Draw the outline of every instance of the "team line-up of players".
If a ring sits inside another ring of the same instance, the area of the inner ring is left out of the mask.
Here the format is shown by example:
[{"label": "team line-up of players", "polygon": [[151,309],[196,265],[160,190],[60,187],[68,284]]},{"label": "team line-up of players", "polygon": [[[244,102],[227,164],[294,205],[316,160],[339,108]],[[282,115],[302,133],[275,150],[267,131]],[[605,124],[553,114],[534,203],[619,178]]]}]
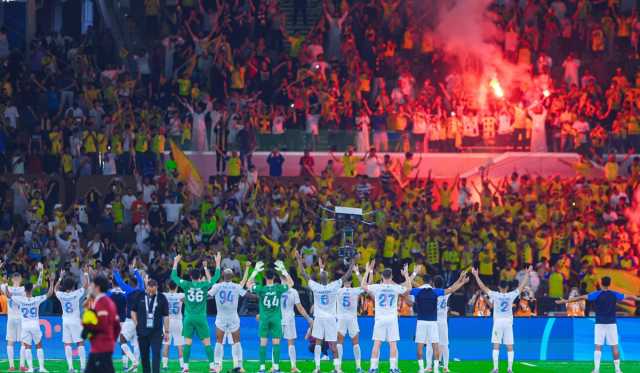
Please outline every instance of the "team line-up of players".
[{"label": "team line-up of players", "polygon": [[[424,285],[413,288],[416,272],[409,274],[407,265],[402,269],[403,284],[394,283],[391,269],[384,269],[380,284],[371,284],[375,262],[368,263],[362,275],[352,261],[343,276],[332,281],[320,260],[319,273],[316,280],[311,279],[298,253],[297,258],[299,270],[313,294],[313,319],[304,308],[292,279],[282,262],[276,262],[273,269],[266,269],[261,261],[252,268],[249,262],[240,283],[234,283],[232,270],[219,271],[221,258],[218,253],[215,258],[216,270],[212,277],[205,261],[202,269],[192,269],[189,274],[190,280],[181,279],[176,272],[181,256],[175,258],[167,293],[163,293],[167,300],[168,329],[164,331],[163,369],[168,367],[168,351],[171,344],[178,348],[180,365],[183,373],[189,372],[189,361],[193,334],[197,335],[204,345],[211,372],[221,372],[224,351],[223,344],[226,338],[231,338],[234,372],[243,372],[238,309],[239,297],[257,296],[259,308],[260,364],[259,373],[266,372],[266,348],[270,337],[272,344],[272,371],[279,372],[280,339],[287,339],[292,372],[297,372],[295,342],[297,338],[294,307],[308,321],[310,334],[315,340],[314,356],[316,372],[320,372],[322,344],[326,341],[333,354],[334,372],[341,372],[344,337],[351,337],[357,373],[362,372],[357,313],[359,297],[364,293],[374,298],[375,321],[369,373],[377,373],[381,344],[386,341],[390,347],[390,373],[398,373],[398,297],[405,297],[413,307],[417,318],[415,334],[419,372],[438,372],[441,357],[444,372],[449,372],[448,325],[447,320],[449,296],[465,285],[473,277],[492,305],[494,320],[492,334],[494,373],[498,371],[499,350],[502,343],[507,346],[508,372],[512,371],[514,358],[513,303],[527,285],[531,268],[517,289],[508,292],[508,283],[501,283],[498,291],[492,291],[484,285],[476,270],[464,271],[453,285],[444,289],[429,276],[424,276]],[[45,372],[42,333],[39,326],[39,305],[54,294],[60,300],[62,307],[62,335],[69,372],[74,372],[72,347],[76,346],[82,371],[86,364],[80,311],[82,298],[88,298],[83,307],[90,307],[89,271],[84,273],[82,287],[76,290],[76,280],[62,272],[55,283],[55,273],[51,276],[47,295],[33,296],[34,285],[29,283],[23,285],[20,273],[11,274],[11,284],[3,284],[0,288],[9,298],[9,305],[6,337],[9,370],[14,371],[14,343],[20,342],[20,370],[33,372],[32,347],[35,343],[40,372]],[[129,371],[137,371],[139,355],[136,333],[136,317],[131,308],[140,294],[144,294],[145,285],[156,287],[155,281],[149,281],[135,266],[135,260],[132,267],[135,278],[130,285],[125,282],[118,271],[113,271],[113,289],[108,293],[117,305],[122,327],[119,339],[123,354],[123,365]],[[599,372],[601,349],[604,344],[612,346],[616,372],[620,373],[616,319],[616,303],[626,298],[622,294],[609,290],[611,279],[606,277],[602,281],[603,289],[588,295],[557,301],[563,303],[587,300],[593,302],[596,315],[595,333],[594,372]],[[207,297],[214,297],[217,306],[215,348],[212,348],[207,318]],[[351,276],[358,277],[360,287],[351,287]],[[256,284],[256,277],[263,272],[264,284]],[[424,355],[425,346],[427,350],[426,367]]]}]

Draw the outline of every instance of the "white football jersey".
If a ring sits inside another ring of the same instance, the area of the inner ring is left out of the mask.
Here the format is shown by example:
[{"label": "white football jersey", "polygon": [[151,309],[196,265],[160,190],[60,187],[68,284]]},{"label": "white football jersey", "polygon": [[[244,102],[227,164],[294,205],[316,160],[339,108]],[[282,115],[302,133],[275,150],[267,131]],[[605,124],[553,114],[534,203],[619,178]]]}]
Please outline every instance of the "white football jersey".
[{"label": "white football jersey", "polygon": [[34,297],[18,296],[19,297],[12,296],[13,301],[18,305],[19,310],[21,317],[22,327],[39,327],[39,307],[47,298],[46,294]]},{"label": "white football jersey", "polygon": [[283,320],[291,319],[295,317],[295,313],[294,309],[295,305],[300,304],[300,299],[299,294],[297,290],[290,287],[287,292],[283,293],[281,297],[281,312]]},{"label": "white football jersey", "polygon": [[447,294],[443,296],[438,296],[437,301],[437,320],[439,321],[443,320],[447,320],[449,307],[448,306],[448,301],[450,297],[451,294]]},{"label": "white football jersey", "polygon": [[215,298],[217,310],[217,317],[221,318],[230,317],[237,317],[238,299],[246,294],[246,290],[238,284],[231,282],[222,282],[217,284],[216,284],[209,290],[208,294]]},{"label": "white football jersey", "polygon": [[[7,317],[10,319],[16,319],[22,317],[18,306],[14,300],[9,298],[8,303],[8,308]],[[20,297],[25,296],[25,291],[23,286],[15,287],[5,286],[2,287],[10,294],[14,297]]]},{"label": "white football jersey", "polygon": [[172,292],[165,292],[163,294],[167,300],[168,304],[169,314],[170,319],[182,319],[182,304],[184,297],[184,293]]},{"label": "white football jersey", "polygon": [[491,290],[488,294],[490,300],[493,305],[493,316],[494,320],[496,319],[509,320],[513,320],[513,302],[520,294],[518,289],[512,291],[507,293],[503,293],[492,291]]},{"label": "white football jersey", "polygon": [[353,317],[357,316],[359,296],[363,293],[363,289],[359,287],[358,288],[346,287],[342,287],[338,292],[337,309],[337,313],[338,317],[346,316]]},{"label": "white football jersey", "polygon": [[68,320],[80,320],[80,308],[81,304],[80,302],[82,298],[85,294],[85,288],[81,288],[70,292],[56,291],[55,294],[59,300],[61,304],[63,313],[62,316],[63,321]]},{"label": "white football jersey", "polygon": [[375,318],[397,317],[398,313],[398,297],[406,292],[406,290],[403,286],[395,284],[374,284],[368,286],[368,291],[374,299],[375,308]]},{"label": "white football jersey", "polygon": [[342,286],[342,280],[341,279],[331,282],[326,285],[322,285],[319,283],[312,280],[309,281],[309,287],[312,291],[314,295],[314,316],[322,318],[323,317],[336,317],[336,303],[338,291]]}]

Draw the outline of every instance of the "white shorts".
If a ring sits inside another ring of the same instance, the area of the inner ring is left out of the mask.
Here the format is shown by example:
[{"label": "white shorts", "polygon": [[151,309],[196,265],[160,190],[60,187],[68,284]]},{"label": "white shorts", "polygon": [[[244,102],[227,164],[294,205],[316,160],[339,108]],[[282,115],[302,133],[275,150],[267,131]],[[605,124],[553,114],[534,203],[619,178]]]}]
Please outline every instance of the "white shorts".
[{"label": "white shorts", "polygon": [[331,317],[326,318],[316,318],[314,321],[312,331],[312,336],[317,339],[323,340],[326,342],[337,342],[337,323],[336,319]]},{"label": "white shorts", "polygon": [[493,325],[492,336],[492,343],[496,344],[513,345],[514,343],[513,324],[513,320],[508,320],[494,319]]},{"label": "white shorts", "polygon": [[125,339],[127,342],[131,342],[135,340],[137,336],[136,329],[136,327],[132,319],[128,318],[123,322],[121,324],[121,334]]},{"label": "white shorts", "polygon": [[67,344],[74,343],[78,343],[82,342],[81,334],[83,329],[80,320],[67,320],[69,321],[63,319],[62,326],[62,339],[63,343]]},{"label": "white shorts", "polygon": [[439,343],[439,330],[437,321],[432,321],[418,320],[416,325],[415,340],[416,343],[425,344],[430,344]]},{"label": "white shorts", "polygon": [[397,317],[392,317],[386,318],[375,319],[372,340],[376,341],[391,342],[400,340],[398,321]]},{"label": "white shorts", "polygon": [[444,320],[440,320],[437,322],[438,326],[439,338],[439,345],[449,345],[448,330],[448,323],[446,319]]},{"label": "white shorts", "polygon": [[7,318],[6,339],[8,341],[17,342],[21,340],[21,318]]},{"label": "white shorts", "polygon": [[239,318],[222,318],[216,317],[215,324],[216,328],[226,333],[233,333],[239,330],[240,326],[240,322]]},{"label": "white shorts", "polygon": [[289,340],[293,340],[297,339],[297,333],[295,319],[291,318],[293,319],[283,319],[282,324],[282,334],[284,339]]},{"label": "white shorts", "polygon": [[338,320],[338,333],[343,336],[347,336],[354,337],[358,335],[360,330],[358,322],[357,317],[353,316],[354,317],[340,318]]},{"label": "white shorts", "polygon": [[163,344],[169,345],[173,342],[173,346],[180,346],[184,345],[184,337],[182,336],[183,324],[181,318],[169,318],[169,335],[165,337]]},{"label": "white shorts", "polygon": [[613,346],[618,345],[618,333],[617,324],[595,324],[595,328],[594,335],[595,344],[600,346],[604,345]]},{"label": "white shorts", "polygon": [[40,343],[43,334],[38,324],[35,326],[23,326],[21,332],[21,339],[20,337],[21,342],[28,345]]}]

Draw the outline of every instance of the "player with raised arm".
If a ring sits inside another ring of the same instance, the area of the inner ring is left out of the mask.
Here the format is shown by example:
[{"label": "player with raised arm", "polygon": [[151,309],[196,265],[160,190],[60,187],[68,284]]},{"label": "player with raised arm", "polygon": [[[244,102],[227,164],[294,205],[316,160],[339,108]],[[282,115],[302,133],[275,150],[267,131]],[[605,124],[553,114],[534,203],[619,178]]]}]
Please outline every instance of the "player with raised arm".
[{"label": "player with raised arm", "polygon": [[343,356],[343,343],[346,336],[350,337],[352,342],[354,358],[356,367],[356,373],[362,373],[361,362],[361,351],[359,343],[359,335],[360,331],[358,323],[358,306],[360,295],[364,293],[362,286],[364,279],[360,275],[357,265],[353,265],[353,272],[358,279],[360,287],[352,288],[352,278],[347,278],[343,283],[343,287],[338,290],[337,299],[338,338],[337,346],[338,356],[342,362]]},{"label": "player with raised arm", "polygon": [[296,257],[300,273],[304,277],[308,284],[309,289],[313,292],[314,299],[313,308],[314,320],[312,330],[312,335],[315,340],[314,354],[315,368],[314,372],[319,373],[320,369],[322,348],[322,343],[327,342],[334,356],[334,368],[336,372],[341,372],[341,363],[336,346],[338,329],[337,322],[336,308],[338,291],[342,286],[343,282],[350,277],[353,269],[353,259],[349,262],[347,270],[343,276],[337,280],[329,282],[329,274],[325,271],[322,259],[319,259],[319,266],[320,272],[318,276],[318,282],[312,280],[306,271],[300,253],[296,252]]},{"label": "player with raised arm", "polygon": [[513,304],[515,300],[529,283],[532,267],[526,269],[526,275],[517,289],[509,292],[509,283],[506,281],[500,281],[498,292],[490,290],[482,281],[479,276],[477,268],[473,268],[472,272],[480,289],[489,297],[490,302],[493,306],[493,322],[492,339],[493,349],[492,353],[493,365],[493,373],[499,372],[499,361],[500,345],[503,344],[507,346],[508,366],[508,372],[512,373],[513,367],[514,357],[513,310]]},{"label": "player with raised arm", "polygon": [[[14,349],[15,343],[20,343],[21,333],[21,315],[17,306],[10,298],[8,301],[6,334],[7,346],[7,357],[9,365],[8,371],[12,372],[16,370],[14,364]],[[25,294],[24,286],[21,285],[22,281],[22,275],[18,272],[14,272],[11,276],[11,286],[5,283],[2,287],[4,293],[10,292],[16,296],[24,296]],[[24,348],[22,344],[20,344],[19,361],[19,367],[21,371],[24,367]],[[39,275],[36,287],[42,286],[42,264],[38,263],[35,269],[39,270]],[[0,262],[0,267],[2,267],[4,263]]]},{"label": "player with raised arm", "polygon": [[222,275],[223,281],[214,285],[207,294],[215,299],[217,312],[215,321],[216,333],[216,342],[214,352],[215,367],[219,373],[222,369],[222,364],[224,356],[224,338],[227,333],[231,334],[232,340],[232,353],[234,364],[233,372],[243,372],[242,363],[242,348],[240,342],[240,319],[238,313],[238,306],[239,298],[245,296],[246,292],[244,287],[248,279],[251,263],[247,261],[243,278],[239,284],[232,282],[234,275],[232,269],[225,269]]},{"label": "player with raised arm", "polygon": [[[439,369],[440,349],[440,345],[445,343],[448,347],[448,329],[446,317],[446,313],[448,308],[447,303],[450,295],[462,287],[468,282],[467,271],[463,271],[457,281],[450,287],[443,290],[441,281],[439,286],[434,287],[431,276],[427,275],[424,276],[424,285],[412,290],[413,304],[417,319],[415,341],[417,345],[417,355],[419,367],[419,373],[425,373],[424,367],[423,354],[425,345],[431,346],[432,352],[432,356],[427,356],[427,371],[437,373]],[[448,356],[446,357],[443,371],[448,373]],[[441,326],[441,319],[445,326]],[[433,363],[433,369],[430,367]],[[444,311],[444,315],[440,314]]]},{"label": "player with raised arm", "polygon": [[34,286],[30,283],[25,284],[24,289],[24,295],[13,295],[9,289],[6,289],[7,297],[17,306],[21,316],[21,334],[20,338],[24,352],[20,353],[24,356],[28,367],[27,372],[33,372],[32,344],[36,344],[36,352],[39,366],[37,371],[45,373],[48,372],[45,367],[44,362],[45,362],[44,353],[42,346],[42,333],[39,323],[39,306],[48,298],[52,296],[54,291],[55,276],[52,272],[49,282],[49,289],[47,295],[33,296],[32,294]]},{"label": "player with raised arm", "polygon": [[[113,280],[124,293],[126,301],[126,312],[124,321],[121,320],[120,344],[123,354],[122,358],[123,364],[127,372],[136,372],[138,367],[138,361],[140,357],[139,347],[137,337],[136,327],[131,317],[131,309],[136,302],[138,295],[144,293],[145,287],[143,274],[136,268],[137,259],[135,257],[129,267],[130,272],[133,272],[134,278],[131,280],[132,284],[127,284],[122,277],[118,269],[114,268],[112,274]],[[132,361],[132,365],[127,370],[128,361]],[[133,347],[133,353],[128,344],[129,342]]]},{"label": "player with raised arm", "polygon": [[74,373],[73,360],[73,344],[76,347],[80,362],[80,370],[84,372],[86,365],[86,353],[84,343],[81,335],[83,330],[80,311],[82,298],[86,295],[89,284],[89,273],[85,271],[83,275],[82,286],[76,290],[76,280],[70,276],[65,277],[65,271],[62,271],[55,287],[55,295],[61,303],[62,311],[62,339],[64,346],[65,356],[68,367],[69,373]]},{"label": "player with raised arm", "polygon": [[272,343],[273,372],[279,373],[280,349],[280,340],[282,337],[282,318],[281,305],[280,301],[283,294],[287,292],[289,288],[293,286],[293,281],[286,269],[281,261],[277,261],[275,267],[285,280],[287,284],[275,284],[275,272],[272,270],[267,270],[264,275],[265,281],[265,285],[254,284],[254,280],[257,275],[264,270],[264,263],[260,261],[256,265],[247,283],[246,287],[254,294],[258,297],[259,309],[259,329],[260,345],[259,350],[260,364],[259,373],[266,373],[266,347],[268,342],[268,338],[271,337]]},{"label": "player with raised arm", "polygon": [[[296,373],[301,371],[297,368],[297,354],[295,344],[297,337],[295,314],[294,306],[305,319],[308,323],[310,327],[313,325],[313,320],[301,303],[298,291],[295,288],[291,287],[281,296],[282,326],[283,338],[287,340],[288,344],[288,352],[292,373]],[[284,278],[281,278],[281,283],[287,282]]]},{"label": "player with raised arm", "polygon": [[412,290],[411,278],[408,272],[408,267],[406,264],[402,271],[405,281],[402,286],[397,284],[393,281],[392,269],[387,268],[382,271],[382,283],[370,285],[368,282],[370,278],[373,278],[373,270],[375,263],[372,262],[367,265],[365,279],[362,287],[374,300],[374,310],[375,314],[374,323],[374,329],[372,338],[374,342],[371,353],[370,368],[369,373],[377,373],[379,360],[380,349],[383,342],[389,343],[390,349],[390,373],[399,373],[398,364],[398,355],[397,342],[400,338],[398,320],[398,297],[408,294]]},{"label": "player with raised arm", "polygon": [[191,281],[182,280],[178,275],[177,270],[178,265],[181,259],[180,255],[175,257],[171,274],[171,280],[175,282],[177,286],[184,290],[185,296],[185,313],[183,321],[183,336],[185,339],[183,358],[184,358],[183,373],[189,372],[189,363],[193,333],[195,332],[203,343],[209,363],[210,372],[215,372],[214,359],[214,352],[211,346],[210,331],[207,319],[207,299],[206,292],[217,282],[220,277],[220,269],[221,255],[219,251],[215,257],[216,270],[212,279],[209,273],[206,260],[203,262],[204,272],[204,278],[200,269],[192,269],[190,273]]},{"label": "player with raised arm", "polygon": [[603,345],[610,345],[612,350],[615,372],[622,373],[620,366],[620,354],[618,344],[618,333],[616,317],[616,307],[618,302],[627,299],[627,300],[640,301],[640,299],[632,296],[626,296],[620,293],[610,290],[611,282],[611,278],[606,276],[601,279],[602,289],[591,293],[587,295],[572,297],[567,300],[559,300],[555,303],[562,304],[566,304],[585,300],[593,303],[596,316],[594,331],[595,348],[594,351],[594,368],[593,373],[599,373]]},{"label": "player with raised arm", "polygon": [[182,335],[183,331],[182,312],[182,308],[184,297],[184,293],[177,292],[177,286],[175,282],[169,281],[167,286],[169,291],[163,293],[168,302],[169,314],[169,332],[165,337],[163,343],[164,345],[162,361],[162,370],[168,370],[169,352],[170,346],[172,342],[178,351],[180,369],[183,369],[184,364],[183,353],[184,338]]},{"label": "player with raised arm", "polygon": [[[437,314],[437,320],[439,335],[439,343],[440,355],[443,365],[443,372],[449,372],[449,363],[450,357],[448,331],[448,318],[449,308],[448,303],[451,293],[443,296],[439,296],[437,300],[438,305]],[[432,345],[427,344],[426,349],[427,360],[426,363],[426,371],[428,372],[432,371],[434,351]],[[441,276],[434,279],[434,287],[444,287],[444,281]]]}]

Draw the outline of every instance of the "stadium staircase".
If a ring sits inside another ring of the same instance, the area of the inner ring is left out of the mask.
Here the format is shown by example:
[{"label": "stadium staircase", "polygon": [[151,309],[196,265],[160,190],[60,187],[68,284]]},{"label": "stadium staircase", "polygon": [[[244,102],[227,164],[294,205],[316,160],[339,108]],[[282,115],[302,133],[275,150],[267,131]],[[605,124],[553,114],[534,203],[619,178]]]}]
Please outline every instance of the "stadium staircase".
[{"label": "stadium staircase", "polygon": [[288,33],[293,35],[296,32],[301,32],[305,37],[317,23],[323,15],[322,4],[322,0],[307,0],[307,25],[303,24],[301,15],[298,18],[297,26],[293,24],[294,7],[294,0],[280,0],[279,3],[280,9],[286,14],[286,28]]}]

